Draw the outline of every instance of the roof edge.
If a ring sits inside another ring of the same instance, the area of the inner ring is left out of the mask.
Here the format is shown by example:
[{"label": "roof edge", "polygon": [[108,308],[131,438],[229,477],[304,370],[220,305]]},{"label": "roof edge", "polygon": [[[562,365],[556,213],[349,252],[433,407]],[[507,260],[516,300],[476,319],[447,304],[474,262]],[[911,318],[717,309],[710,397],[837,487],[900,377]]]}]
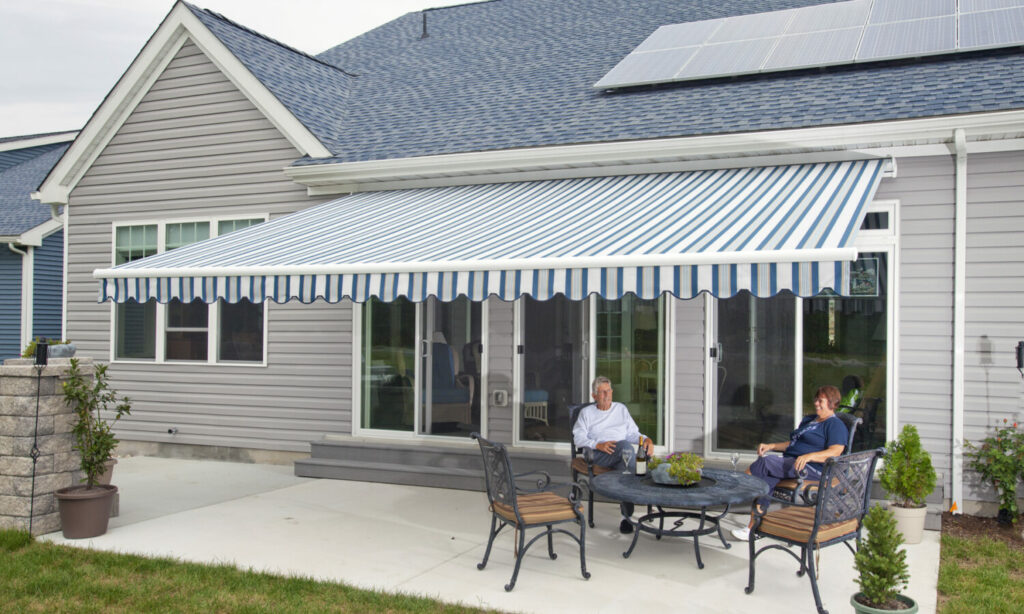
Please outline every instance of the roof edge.
[{"label": "roof edge", "polygon": [[17,150],[73,141],[79,133],[79,131],[66,131],[64,132],[50,133],[43,135],[28,136],[23,138],[14,138],[6,140],[0,144],[0,152]]},{"label": "roof edge", "polygon": [[1024,149],[1024,109],[974,114],[783,130],[527,148],[355,162],[294,165],[283,169],[288,177],[307,188],[309,195],[326,195],[361,191],[597,176],[847,160],[900,155],[943,155],[952,153],[953,133],[958,128],[964,129],[968,139],[968,151]]}]

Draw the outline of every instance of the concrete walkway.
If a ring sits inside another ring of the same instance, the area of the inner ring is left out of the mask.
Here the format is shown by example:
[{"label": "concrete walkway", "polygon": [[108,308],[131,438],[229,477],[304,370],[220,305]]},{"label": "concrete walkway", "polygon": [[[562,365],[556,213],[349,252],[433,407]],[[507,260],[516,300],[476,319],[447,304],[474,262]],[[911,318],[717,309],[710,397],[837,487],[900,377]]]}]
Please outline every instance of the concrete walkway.
[{"label": "concrete walkway", "polygon": [[[726,613],[735,612],[815,612],[808,579],[796,576],[797,562],[782,552],[772,551],[758,558],[756,591],[746,596],[747,551],[745,542],[726,550],[715,537],[700,540],[705,569],[697,570],[691,540],[642,536],[630,560],[621,557],[630,540],[618,533],[617,505],[596,505],[596,528],[587,532],[587,566],[593,577],[587,582],[580,577],[578,552],[567,538],[556,539],[557,561],[548,559],[541,540],[529,552],[512,593],[503,591],[514,565],[511,531],[498,537],[488,566],[481,572],[476,567],[484,552],[490,519],[484,493],[441,489],[295,477],[291,467],[144,457],[121,458],[113,477],[120,490],[120,516],[111,519],[109,533],[94,539],[66,540],[57,532],[41,539],[73,546],[210,563],[224,563],[278,574],[309,577],[511,612],[621,612],[625,611]],[[907,593],[919,601],[921,613],[935,612],[940,534],[927,530],[922,544],[907,547],[912,580]],[[834,613],[850,611],[849,598],[856,590],[851,554],[841,545],[821,550],[821,586],[824,605]],[[735,514],[728,527],[746,523],[744,514]]]}]

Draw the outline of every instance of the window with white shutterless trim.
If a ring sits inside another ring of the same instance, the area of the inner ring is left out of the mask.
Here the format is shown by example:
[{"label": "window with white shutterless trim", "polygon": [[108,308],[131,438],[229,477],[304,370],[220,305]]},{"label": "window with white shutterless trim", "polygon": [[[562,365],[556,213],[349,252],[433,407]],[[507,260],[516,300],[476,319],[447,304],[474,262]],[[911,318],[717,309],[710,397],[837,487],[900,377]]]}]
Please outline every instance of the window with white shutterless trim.
[{"label": "window with white shutterless trim", "polygon": [[[188,304],[174,299],[163,306],[152,300],[142,304],[130,301],[114,307],[114,346],[111,358],[115,360],[214,362],[262,362],[264,358],[265,309],[262,303],[256,304],[244,300],[230,305],[222,300],[210,305],[198,300]],[[114,227],[114,265],[176,248],[263,222],[266,217],[171,221],[119,226]]]}]

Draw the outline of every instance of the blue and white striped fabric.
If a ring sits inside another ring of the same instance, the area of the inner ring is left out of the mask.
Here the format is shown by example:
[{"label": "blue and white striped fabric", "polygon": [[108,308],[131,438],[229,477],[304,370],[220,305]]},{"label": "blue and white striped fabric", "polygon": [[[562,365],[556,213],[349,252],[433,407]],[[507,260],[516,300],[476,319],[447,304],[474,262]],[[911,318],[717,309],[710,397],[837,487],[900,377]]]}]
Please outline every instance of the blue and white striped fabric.
[{"label": "blue and white striped fabric", "polygon": [[94,273],[101,280],[100,301],[195,300],[302,302],[407,298],[419,302],[431,296],[447,301],[463,295],[478,302],[492,296],[508,301],[527,295],[543,300],[559,294],[578,300],[595,293],[614,300],[628,293],[651,299],[666,292],[685,299],[706,292],[725,298],[744,290],[764,298],[784,290],[810,297],[827,288],[846,295],[849,285],[849,262],[857,256],[851,245],[882,174],[884,160],[859,161],[357,193],[233,233]]}]

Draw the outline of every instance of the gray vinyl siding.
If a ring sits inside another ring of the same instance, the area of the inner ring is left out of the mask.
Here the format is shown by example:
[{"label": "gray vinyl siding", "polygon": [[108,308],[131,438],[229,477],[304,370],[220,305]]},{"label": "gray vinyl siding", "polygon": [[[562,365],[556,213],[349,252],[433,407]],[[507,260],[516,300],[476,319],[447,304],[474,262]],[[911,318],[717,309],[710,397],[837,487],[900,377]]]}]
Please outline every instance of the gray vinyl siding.
[{"label": "gray vinyl siding", "polygon": [[43,239],[41,246],[33,248],[34,253],[33,266],[33,289],[32,336],[57,339],[61,337],[61,319],[63,292],[63,231],[59,231]]},{"label": "gray vinyl siding", "polygon": [[11,251],[6,244],[0,244],[0,360],[19,356],[21,349],[20,345],[21,337],[21,300],[22,256]]},{"label": "gray vinyl siding", "polygon": [[[964,438],[975,443],[994,432],[993,425],[1003,420],[1024,422],[1024,388],[1020,374],[1016,371],[1014,348],[1019,340],[1024,340],[1024,318],[1021,313],[1024,302],[1024,164],[1024,152],[970,155],[967,162],[967,227],[965,357],[965,397]],[[973,500],[997,500],[994,492],[969,471],[965,460],[965,498]]]},{"label": "gray vinyl siding", "polygon": [[675,302],[674,326],[675,358],[674,407],[668,409],[673,412],[674,427],[672,451],[684,451],[704,454],[705,404],[705,369],[716,366],[714,359],[705,356],[705,301],[702,295],[689,300],[667,299]]},{"label": "gray vinyl siding", "polygon": [[510,403],[505,407],[495,407],[490,399],[485,400],[488,406],[487,430],[488,436],[492,440],[508,444],[513,443],[513,428],[515,409],[520,400],[512,398],[515,353],[514,338],[514,302],[491,299],[486,303],[488,310],[488,354],[485,358],[488,371],[488,393],[501,389],[509,391]]},{"label": "gray vinyl siding", "polygon": [[[300,154],[192,43],[184,46],[96,160],[71,195],[69,211],[68,336],[76,341],[80,353],[105,361],[110,356],[112,305],[96,303],[97,285],[91,271],[112,265],[112,224],[219,216],[251,217],[266,213],[274,218],[324,201],[307,197],[304,188],[287,179],[281,171]],[[132,416],[120,422],[118,436],[129,440],[299,451],[308,451],[308,442],[329,433],[351,433],[351,304],[267,304],[267,366],[115,362],[109,371],[114,388],[133,399]]]},{"label": "gray vinyl siding", "polygon": [[945,487],[949,488],[951,444],[953,327],[954,225],[954,168],[953,157],[938,157],[899,159],[897,178],[881,182],[875,200],[899,199],[899,320],[897,324],[899,357],[897,368],[899,390],[896,408],[889,402],[885,403],[887,412],[897,411],[897,431],[905,424],[916,424],[925,447],[931,454],[935,469],[944,475]]}]

